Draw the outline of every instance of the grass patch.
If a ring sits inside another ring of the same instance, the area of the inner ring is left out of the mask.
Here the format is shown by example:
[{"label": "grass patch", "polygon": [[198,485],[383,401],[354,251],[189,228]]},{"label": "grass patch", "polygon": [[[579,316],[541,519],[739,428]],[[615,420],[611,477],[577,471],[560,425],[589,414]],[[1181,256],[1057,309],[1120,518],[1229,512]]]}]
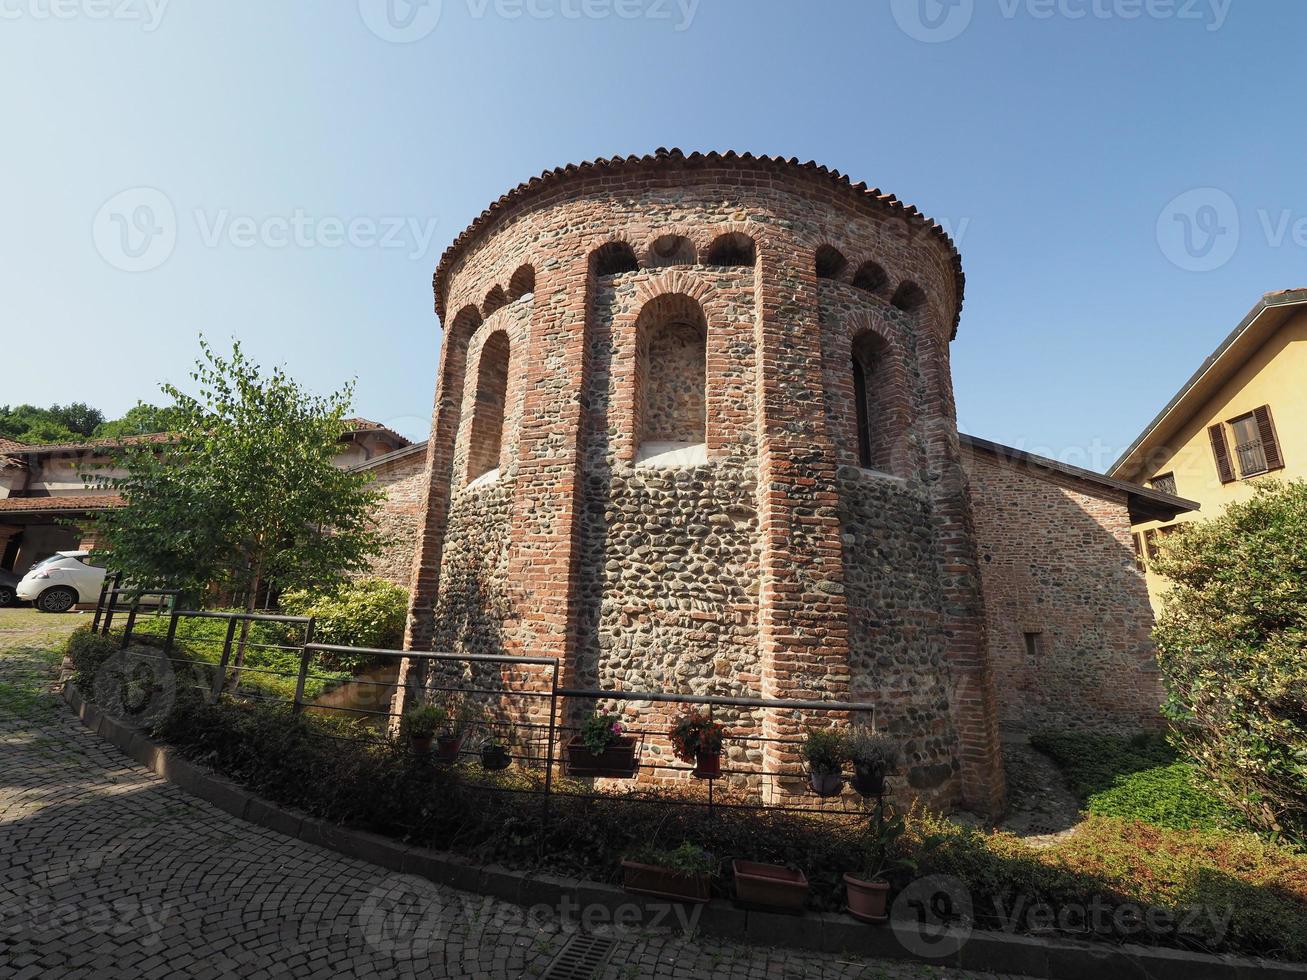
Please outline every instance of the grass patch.
[{"label": "grass patch", "polygon": [[1072,791],[1090,814],[1138,821],[1176,830],[1236,828],[1244,826],[1241,819],[1202,787],[1196,766],[1180,758],[1161,735],[1145,732],[1130,738],[1082,733],[1049,732],[1032,735],[1030,744],[1053,759],[1065,776]]}]

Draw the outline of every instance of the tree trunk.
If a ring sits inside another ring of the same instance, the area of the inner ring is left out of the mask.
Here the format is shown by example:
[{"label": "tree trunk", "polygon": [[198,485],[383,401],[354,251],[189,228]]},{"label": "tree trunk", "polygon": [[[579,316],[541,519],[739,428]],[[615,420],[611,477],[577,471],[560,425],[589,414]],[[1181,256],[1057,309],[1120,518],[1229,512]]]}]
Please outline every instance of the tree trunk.
[{"label": "tree trunk", "polygon": [[[244,663],[251,622],[248,618],[242,621],[231,680],[230,689],[234,690],[239,684],[240,673]],[[255,566],[251,584],[247,591],[244,611],[248,614],[253,613],[257,603],[258,592],[261,584],[261,572],[262,564],[261,559]]]}]

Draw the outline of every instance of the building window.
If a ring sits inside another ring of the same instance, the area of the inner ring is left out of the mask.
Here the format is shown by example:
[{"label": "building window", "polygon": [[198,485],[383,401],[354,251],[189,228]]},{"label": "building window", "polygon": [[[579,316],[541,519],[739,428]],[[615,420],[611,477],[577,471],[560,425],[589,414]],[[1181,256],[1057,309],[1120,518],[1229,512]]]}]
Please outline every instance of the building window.
[{"label": "building window", "polygon": [[847,265],[847,261],[845,257],[840,251],[829,245],[823,245],[817,251],[815,257],[815,266],[817,278],[822,279],[838,279]]},{"label": "building window", "polygon": [[1043,633],[1038,631],[1029,631],[1023,633],[1026,654],[1028,658],[1036,659],[1042,656],[1044,652],[1044,640]]},{"label": "building window", "polygon": [[1174,473],[1165,473],[1154,477],[1150,482],[1151,488],[1160,492],[1175,496],[1177,492],[1175,476]]},{"label": "building window", "polygon": [[1144,532],[1144,548],[1148,562],[1155,560],[1158,554],[1157,533],[1156,529],[1149,529]]},{"label": "building window", "polygon": [[734,267],[753,266],[755,262],[755,246],[753,240],[742,232],[725,233],[717,238],[709,245],[706,262],[711,265]]},{"label": "building window", "polygon": [[1268,406],[1263,406],[1253,411],[1229,421],[1234,440],[1236,458],[1238,462],[1241,478],[1247,478],[1265,473],[1283,466],[1273,423]]},{"label": "building window", "polygon": [[901,416],[896,411],[895,399],[898,394],[889,346],[883,338],[871,331],[865,331],[853,340],[850,367],[853,395],[857,462],[860,467],[894,474],[895,453],[903,448],[896,444],[900,438]]},{"label": "building window", "polygon": [[1136,567],[1142,572],[1146,571],[1146,564],[1144,558],[1143,546],[1140,533],[1133,533],[1132,537]]}]

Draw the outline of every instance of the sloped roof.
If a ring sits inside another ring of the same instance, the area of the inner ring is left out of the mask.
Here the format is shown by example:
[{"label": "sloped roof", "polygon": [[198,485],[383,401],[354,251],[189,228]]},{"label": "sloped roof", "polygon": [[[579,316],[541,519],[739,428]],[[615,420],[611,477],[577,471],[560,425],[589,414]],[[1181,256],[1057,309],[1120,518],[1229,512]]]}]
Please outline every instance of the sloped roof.
[{"label": "sloped roof", "polygon": [[789,176],[798,175],[826,181],[855,203],[883,213],[888,212],[917,224],[938,239],[951,254],[959,306],[954,312],[952,333],[955,337],[961,310],[965,281],[958,249],[943,228],[910,205],[863,182],[853,183],[849,177],[812,161],[801,163],[796,157],[786,158],[735,152],[695,152],[688,154],[677,148],[660,148],[650,155],[602,158],[548,170],[508,191],[481,213],[441,255],[433,280],[436,313],[443,321],[449,272],[453,264],[477,236],[511,208],[550,190],[563,181],[591,176],[603,176],[633,169],[690,171],[723,166],[765,171]]},{"label": "sloped roof", "polygon": [[350,472],[366,471],[409,457],[421,454],[425,456],[428,445],[428,440],[423,440],[375,457],[350,467]]},{"label": "sloped roof", "polygon": [[46,444],[27,444],[8,439],[0,438],[0,453],[7,455],[46,455],[67,452],[84,452],[147,443],[166,443],[172,439],[171,433],[152,433],[140,435],[98,439],[89,439],[77,442]]},{"label": "sloped roof", "polygon": [[346,427],[345,437],[360,433],[375,432],[385,434],[398,441],[403,448],[411,445],[411,441],[394,430],[380,423],[364,418],[356,417],[343,420]]},{"label": "sloped roof", "polygon": [[117,494],[83,494],[77,495],[34,497],[16,497],[0,498],[0,514],[92,511],[110,509],[121,507],[125,504],[124,498]]},{"label": "sloped roof", "polygon": [[1170,521],[1179,514],[1199,510],[1200,503],[1108,476],[981,438],[959,433],[961,445],[990,454],[1008,463],[1021,466],[1035,474],[1055,475],[1082,483],[1089,492],[1101,494],[1105,490],[1126,494],[1131,522],[1135,524],[1150,520]]},{"label": "sloped roof", "polygon": [[1266,293],[1173,397],[1107,472],[1113,477],[1138,478],[1153,449],[1163,444],[1199,410],[1298,309],[1307,303],[1307,287]]}]

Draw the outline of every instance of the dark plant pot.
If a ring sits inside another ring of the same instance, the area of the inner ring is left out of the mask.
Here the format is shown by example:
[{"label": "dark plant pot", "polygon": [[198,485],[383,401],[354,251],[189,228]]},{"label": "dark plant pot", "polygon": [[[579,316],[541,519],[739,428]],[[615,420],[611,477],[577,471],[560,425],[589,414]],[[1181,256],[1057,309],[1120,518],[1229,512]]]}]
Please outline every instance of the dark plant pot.
[{"label": "dark plant pot", "polygon": [[720,778],[721,773],[721,752],[701,752],[697,755],[695,768],[693,773],[697,778],[712,779]]},{"label": "dark plant pot", "polygon": [[822,797],[831,797],[838,796],[843,789],[844,781],[843,774],[839,772],[833,773],[820,773],[812,772],[809,779],[810,787],[815,794]]},{"label": "dark plant pot", "polygon": [[736,903],[747,908],[793,914],[802,914],[809,889],[808,881],[803,872],[782,866],[738,860],[732,862],[735,881]]},{"label": "dark plant pot", "polygon": [[855,791],[864,797],[879,797],[885,793],[885,773],[883,769],[876,767],[855,766],[854,776],[851,782]]},{"label": "dark plant pot", "polygon": [[501,771],[507,769],[511,764],[511,757],[506,748],[496,744],[482,746],[480,758],[482,768],[488,771]]},{"label": "dark plant pot", "polygon": [[674,901],[700,904],[708,902],[710,897],[710,874],[686,874],[662,867],[644,864],[624,859],[621,863],[623,870],[623,887],[628,892],[653,896]]},{"label": "dark plant pot", "polygon": [[589,778],[633,778],[636,768],[636,743],[634,737],[624,737],[601,753],[593,753],[587,748],[579,735],[574,735],[565,746],[568,775]]},{"label": "dark plant pot", "polygon": [[851,915],[860,920],[873,923],[884,923],[888,917],[886,912],[889,883],[881,880],[867,881],[845,872],[843,879],[846,886],[846,897],[848,910]]},{"label": "dark plant pot", "polygon": [[434,739],[434,736],[415,736],[410,736],[410,743],[414,752],[419,755],[426,755],[431,752]]},{"label": "dark plant pot", "polygon": [[442,763],[451,764],[456,761],[460,753],[464,739],[464,734],[452,736],[440,736],[436,739],[435,752],[435,759]]}]

